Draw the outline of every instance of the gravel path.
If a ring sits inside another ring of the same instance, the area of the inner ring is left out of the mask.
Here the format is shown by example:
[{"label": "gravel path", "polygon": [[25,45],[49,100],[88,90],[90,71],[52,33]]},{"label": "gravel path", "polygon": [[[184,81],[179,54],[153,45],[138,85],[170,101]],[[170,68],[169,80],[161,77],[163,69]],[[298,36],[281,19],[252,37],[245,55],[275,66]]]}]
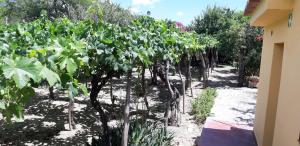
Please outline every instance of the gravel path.
[{"label": "gravel path", "polygon": [[[176,146],[191,146],[195,145],[195,142],[198,137],[202,131],[202,126],[204,125],[199,125],[199,124],[195,122],[194,117],[195,116],[191,115],[191,109],[192,111],[191,103],[194,98],[196,98],[196,95],[199,95],[202,89],[200,89],[194,88],[194,97],[188,96],[186,97],[186,101],[185,105],[186,109],[186,113],[181,115],[181,122],[180,127],[176,127],[170,126],[169,125],[168,130],[174,134],[174,141],[173,145]],[[194,83],[193,81],[193,85],[195,85],[200,82],[195,81]],[[190,90],[186,93],[190,95]]]},{"label": "gravel path", "polygon": [[[254,118],[256,99],[257,89],[255,89],[244,87],[241,88],[237,87],[237,76],[233,67],[227,66],[221,66],[214,69],[211,73],[209,79],[209,86],[217,89],[218,96],[216,97],[214,106],[212,110],[212,114],[210,118],[221,121],[226,122],[249,126],[252,127]],[[181,126],[179,127],[168,127],[170,131],[174,132],[174,146],[191,146],[195,145],[195,141],[201,134],[203,125],[198,125],[190,114],[191,112],[191,104],[192,100],[201,94],[202,90],[202,84],[195,79],[193,82],[194,97],[187,96],[186,109],[186,113],[182,115]],[[188,95],[191,91],[187,91]]]}]

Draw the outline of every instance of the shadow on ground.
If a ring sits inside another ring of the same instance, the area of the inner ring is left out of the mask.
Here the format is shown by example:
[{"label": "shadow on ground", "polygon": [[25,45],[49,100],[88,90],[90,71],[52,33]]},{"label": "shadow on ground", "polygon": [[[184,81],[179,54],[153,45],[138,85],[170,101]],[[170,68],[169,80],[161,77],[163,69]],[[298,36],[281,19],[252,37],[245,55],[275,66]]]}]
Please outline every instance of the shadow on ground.
[{"label": "shadow on ground", "polygon": [[[93,124],[97,122],[97,116],[93,110],[89,102],[86,100],[78,101],[80,100],[75,100],[75,105],[78,105],[79,109],[75,109],[74,113],[75,123],[80,126],[80,133],[74,135],[63,139],[57,138],[62,131],[69,131],[65,127],[68,118],[67,117],[68,115],[66,111],[68,107],[68,99],[64,97],[59,98],[52,102],[48,97],[43,94],[39,94],[31,100],[25,112],[25,118],[24,122],[19,122],[8,123],[1,120],[0,123],[0,144],[15,145],[26,145],[30,144],[35,145],[73,145],[84,144],[87,139],[87,135],[89,135],[94,132],[98,132],[99,126]],[[94,130],[89,128],[94,127]]]},{"label": "shadow on ground", "polygon": [[[75,99],[75,108],[74,112],[75,122],[78,128],[75,132],[69,131],[67,125],[68,115],[67,111],[68,107],[68,98],[63,93],[59,94],[59,98],[53,101],[48,98],[48,89],[39,88],[37,92],[37,96],[33,98],[27,106],[25,113],[26,114],[24,122],[16,123],[16,122],[9,124],[0,119],[0,145],[24,145],[28,144],[35,145],[85,145],[88,139],[94,136],[97,136],[101,129],[101,122],[99,122],[98,115],[91,105],[88,97],[80,97]],[[163,117],[165,106],[169,93],[166,87],[161,83],[157,86],[150,86],[150,76],[148,75],[146,80],[147,84],[147,95],[150,105],[150,110],[152,114],[148,119],[154,119],[159,121],[163,121]],[[214,72],[211,76],[215,79],[209,81],[209,86],[214,87],[237,87],[235,82],[236,78],[232,71],[224,70],[221,65],[220,70],[216,70],[217,76]],[[113,93],[117,98],[116,103],[121,109],[124,102],[126,82],[124,76],[119,79],[115,78],[113,80]],[[142,111],[146,109],[143,105],[143,98],[137,98],[137,92],[134,86],[132,86],[132,102],[131,109],[135,110],[138,106],[138,110]],[[110,82],[108,82],[99,95],[99,101],[107,104],[111,104],[110,97]],[[197,69],[192,69],[192,80],[197,84],[193,87],[197,90],[201,89],[204,84],[197,82],[199,78],[199,73]],[[175,79],[173,77],[171,81],[179,90],[182,94],[180,82],[177,74]],[[119,120],[122,115],[122,111],[116,110],[109,115],[117,115],[113,118]],[[133,79],[134,84],[139,81],[136,74]],[[230,74],[227,76],[222,76],[222,74]],[[244,121],[248,119],[240,119]],[[249,112],[247,111],[239,111],[242,112]]]}]

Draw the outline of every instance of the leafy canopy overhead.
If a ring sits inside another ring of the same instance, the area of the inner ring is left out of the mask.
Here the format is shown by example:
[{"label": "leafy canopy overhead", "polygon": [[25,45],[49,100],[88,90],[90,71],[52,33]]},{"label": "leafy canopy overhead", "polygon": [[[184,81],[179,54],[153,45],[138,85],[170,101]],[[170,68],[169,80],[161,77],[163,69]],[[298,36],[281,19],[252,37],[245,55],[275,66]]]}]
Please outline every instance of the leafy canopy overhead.
[{"label": "leafy canopy overhead", "polygon": [[49,21],[44,14],[42,18],[34,21],[20,24],[0,25],[0,80],[1,91],[0,94],[0,110],[9,122],[12,117],[23,118],[23,107],[28,99],[34,96],[34,87],[36,87],[45,81],[51,86],[55,86],[67,91],[69,98],[73,100],[81,91],[87,95],[88,91],[80,81],[81,78],[89,78],[93,75],[97,75],[104,72],[109,73],[123,73],[134,67],[149,66],[153,64],[152,60],[155,58],[162,61],[167,59],[175,64],[184,53],[200,51],[206,46],[215,43],[208,41],[203,41],[193,32],[184,32],[173,23],[154,19],[147,16],[141,16],[135,19],[128,25],[123,25],[113,24],[102,21],[96,21],[89,19],[82,21],[73,22],[66,18]]}]

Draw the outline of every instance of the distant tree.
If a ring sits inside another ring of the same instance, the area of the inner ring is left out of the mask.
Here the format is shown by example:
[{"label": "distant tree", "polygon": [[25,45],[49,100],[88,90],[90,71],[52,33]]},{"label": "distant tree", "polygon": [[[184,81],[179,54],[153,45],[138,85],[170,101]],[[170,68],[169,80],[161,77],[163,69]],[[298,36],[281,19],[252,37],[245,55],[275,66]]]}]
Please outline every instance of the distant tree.
[{"label": "distant tree", "polygon": [[233,47],[234,49],[235,42],[238,37],[236,33],[235,29],[232,28],[233,18],[234,11],[231,10],[226,8],[219,7],[213,6],[215,7],[209,7],[205,10],[204,10],[202,15],[196,17],[192,24],[193,29],[199,34],[204,34],[212,36],[216,38],[219,42],[218,46],[216,46],[216,54],[218,54],[219,61],[222,63],[232,63],[234,58]]},{"label": "distant tree", "polygon": [[246,79],[247,76],[258,76],[259,74],[261,55],[261,53],[262,41],[256,38],[262,34],[262,29],[260,28],[256,28],[252,27],[248,24],[246,24],[243,28],[240,33],[240,38],[241,40],[237,43],[240,43],[240,47],[237,49],[238,55],[238,72],[239,76],[238,83],[239,81],[239,86],[244,86],[247,80]]},{"label": "distant tree", "polygon": [[218,43],[215,47],[207,49],[207,53],[213,54],[208,56],[216,55],[217,59],[214,58],[209,56],[211,67],[215,59],[218,63],[218,59],[220,63],[232,64],[236,64],[238,69],[239,77],[239,85],[241,86],[245,85],[246,80],[246,76],[257,75],[259,71],[260,65],[260,61],[262,41],[262,29],[260,28],[250,27],[249,22],[250,18],[243,15],[243,12],[236,12],[229,9],[213,6],[215,7],[209,7],[205,10],[201,16],[196,17],[192,24],[192,28],[200,35],[208,35],[213,37],[217,39]]},{"label": "distant tree", "polygon": [[49,19],[52,20],[63,17],[67,17],[72,20],[82,20],[88,18],[92,18],[96,20],[102,19],[106,22],[123,25],[130,23],[133,17],[129,10],[122,8],[117,4],[111,3],[110,1],[90,0],[0,0],[0,17],[4,22],[7,21],[11,23],[15,22],[32,21],[40,17],[43,11],[46,11]]},{"label": "distant tree", "polygon": [[123,8],[118,4],[112,3],[108,1],[103,1],[105,2],[101,2],[100,7],[102,9],[103,15],[103,20],[110,23],[122,25],[128,25],[134,18],[134,17],[131,13],[129,9],[125,9]]},{"label": "distant tree", "polygon": [[[3,22],[8,23],[10,21],[14,21],[21,18],[22,12],[21,14],[18,7],[16,7],[18,6],[14,4],[16,3],[15,1],[7,0],[0,0],[0,17],[2,21]],[[15,12],[19,12],[19,13],[13,13]]]},{"label": "distant tree", "polygon": [[7,17],[8,21],[10,22],[31,21],[36,19],[41,16],[42,11],[46,11],[49,18],[53,20],[54,19],[60,17],[67,17],[73,20],[77,20],[82,19],[86,16],[86,9],[95,1],[93,0],[2,0],[0,7],[1,6],[4,10],[0,13],[1,17]]}]

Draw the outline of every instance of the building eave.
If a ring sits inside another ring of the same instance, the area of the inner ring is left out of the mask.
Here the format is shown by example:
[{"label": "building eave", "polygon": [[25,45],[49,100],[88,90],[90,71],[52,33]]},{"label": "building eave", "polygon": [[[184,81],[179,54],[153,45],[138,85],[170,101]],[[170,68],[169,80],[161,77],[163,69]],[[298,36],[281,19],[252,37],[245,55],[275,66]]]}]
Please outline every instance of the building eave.
[{"label": "building eave", "polygon": [[261,0],[248,0],[244,13],[245,16],[250,16],[256,8],[258,4],[259,4]]}]

